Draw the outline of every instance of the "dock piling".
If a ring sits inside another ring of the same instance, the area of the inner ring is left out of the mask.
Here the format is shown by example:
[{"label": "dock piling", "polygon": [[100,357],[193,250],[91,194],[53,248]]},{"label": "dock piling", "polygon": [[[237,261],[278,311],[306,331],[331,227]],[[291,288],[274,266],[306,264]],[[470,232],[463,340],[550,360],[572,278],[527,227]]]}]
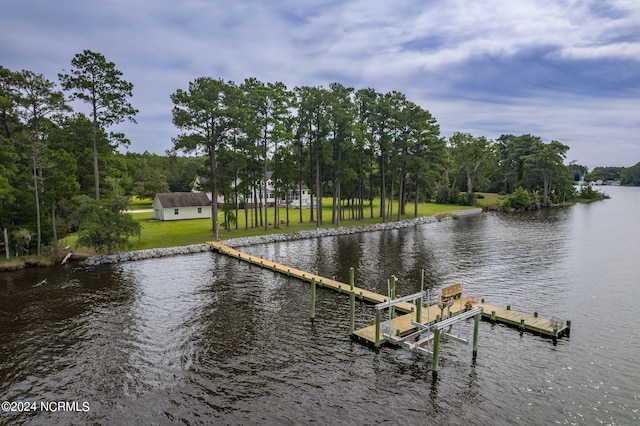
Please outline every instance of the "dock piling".
[{"label": "dock piling", "polygon": [[380,345],[380,310],[376,309],[375,326],[375,332],[374,345],[376,349],[379,349]]},{"label": "dock piling", "polygon": [[[396,298],[396,277],[392,274],[390,281],[390,299],[393,300]],[[395,316],[395,306],[391,306],[390,318],[394,318]]]},{"label": "dock piling", "polygon": [[433,349],[433,357],[432,364],[433,374],[437,374],[438,370],[439,352],[440,339],[441,333],[441,329],[437,328],[434,330]]},{"label": "dock piling", "polygon": [[355,303],[354,280],[354,268],[350,268],[350,273],[349,277],[350,285],[350,335],[353,335],[355,328]]},{"label": "dock piling", "polygon": [[315,317],[315,312],[316,292],[316,285],[315,278],[311,278],[311,299],[310,318],[313,320]]},{"label": "dock piling", "polygon": [[476,315],[474,318],[474,325],[473,346],[473,359],[475,359],[477,355],[478,343],[479,324],[481,315]]}]

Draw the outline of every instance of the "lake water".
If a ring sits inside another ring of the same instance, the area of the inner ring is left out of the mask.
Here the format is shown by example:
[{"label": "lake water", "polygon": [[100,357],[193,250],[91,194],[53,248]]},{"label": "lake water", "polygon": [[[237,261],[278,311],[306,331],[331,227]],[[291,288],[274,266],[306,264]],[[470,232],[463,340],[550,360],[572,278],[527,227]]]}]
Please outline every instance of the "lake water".
[{"label": "lake water", "polygon": [[[349,297],[319,288],[315,322],[309,319],[310,285],[212,253],[207,253],[89,268],[34,269],[0,274],[0,401],[37,403],[33,412],[0,412],[0,424],[443,424],[464,425],[599,424],[622,425],[640,424],[640,232],[637,210],[640,205],[640,188],[605,187],[612,200],[527,214],[483,214],[401,230],[246,247],[244,251],[347,282],[350,267],[355,268],[356,285],[386,294],[386,280],[392,275],[398,276],[398,296],[420,291],[420,271],[424,268],[427,283],[436,291],[453,282],[463,282],[465,293],[485,297],[486,303],[573,321],[571,335],[554,345],[550,339],[481,321],[477,359],[472,360],[472,347],[449,341],[442,342],[439,373],[433,376],[430,357],[386,346],[377,352],[349,339]],[[369,325],[375,312],[371,305],[356,302],[356,327]],[[453,331],[469,338],[474,329],[471,321],[454,327]]]}]

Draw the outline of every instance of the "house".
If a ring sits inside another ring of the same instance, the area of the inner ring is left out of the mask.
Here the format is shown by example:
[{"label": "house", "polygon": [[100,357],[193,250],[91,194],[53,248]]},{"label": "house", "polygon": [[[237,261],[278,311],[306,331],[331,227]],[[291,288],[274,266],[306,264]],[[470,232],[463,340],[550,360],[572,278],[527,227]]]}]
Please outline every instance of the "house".
[{"label": "house", "polygon": [[153,202],[154,219],[163,221],[174,220],[211,218],[211,203],[207,196],[203,193],[183,192],[175,193],[161,193],[157,194]]},{"label": "house", "polygon": [[[272,177],[272,172],[267,172],[266,177],[266,184],[263,178],[255,182],[258,189],[255,195],[258,199],[254,201],[252,192],[245,194],[239,194],[238,199],[239,204],[246,201],[248,207],[252,207],[257,203],[262,202],[263,206],[265,201],[268,206],[274,206],[276,202],[275,193],[275,186]],[[306,185],[302,185],[302,193],[297,185],[289,191],[288,197],[291,208],[305,208],[310,206],[311,202],[311,198],[309,189]],[[199,176],[198,175],[191,190],[195,193],[200,193],[206,187],[207,179]],[[222,206],[225,202],[224,196],[219,193],[217,199],[218,205]],[[210,201],[212,197],[211,192],[204,192],[207,196]],[[242,182],[238,179],[234,182],[236,187]]]}]

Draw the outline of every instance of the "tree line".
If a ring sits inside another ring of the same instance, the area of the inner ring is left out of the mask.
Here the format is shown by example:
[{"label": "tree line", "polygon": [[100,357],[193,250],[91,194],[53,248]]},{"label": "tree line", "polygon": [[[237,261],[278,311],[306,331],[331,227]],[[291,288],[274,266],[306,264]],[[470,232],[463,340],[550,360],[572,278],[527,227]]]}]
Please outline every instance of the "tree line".
[{"label": "tree line", "polygon": [[[281,82],[263,82],[251,77],[240,83],[200,76],[171,94],[173,123],[177,128],[172,150],[165,155],[118,153],[118,147],[130,145],[125,135],[108,130],[124,120],[135,121],[136,110],[131,103],[133,86],[104,55],[86,50],[72,58],[71,68],[58,74],[59,84],[31,71],[12,71],[0,66],[0,150],[0,225],[6,236],[3,243],[7,254],[41,253],[42,246],[55,247],[61,233],[80,231],[79,243],[108,251],[125,245],[127,237],[140,231],[139,225],[131,220],[119,221],[128,196],[153,197],[157,192],[189,191],[196,176],[207,176],[208,191],[232,201],[221,206],[228,220],[244,213],[246,226],[267,228],[289,222],[289,196],[308,187],[313,198],[310,220],[321,226],[329,221],[338,227],[342,220],[378,217],[382,222],[417,214],[420,202],[474,204],[476,191],[515,192],[519,187],[536,195],[543,204],[572,199],[575,164],[563,165],[568,147],[557,141],[546,143],[534,135],[503,135],[495,140],[460,132],[446,138],[441,136],[439,126],[430,112],[397,91],[381,93],[372,88],[355,89],[336,82],[326,86],[302,86],[291,89]],[[253,200],[266,200],[266,175],[270,175],[275,185],[276,204],[255,203],[251,206],[241,202],[250,194]],[[212,232],[218,235],[218,203],[212,202]],[[331,218],[325,218],[321,198],[331,198]],[[71,100],[85,106],[83,111],[72,111]],[[286,210],[286,220],[280,219],[282,204]],[[230,230],[233,221],[225,220],[225,226]],[[375,212],[373,199],[381,200]],[[118,219],[118,231],[112,229]]]}]

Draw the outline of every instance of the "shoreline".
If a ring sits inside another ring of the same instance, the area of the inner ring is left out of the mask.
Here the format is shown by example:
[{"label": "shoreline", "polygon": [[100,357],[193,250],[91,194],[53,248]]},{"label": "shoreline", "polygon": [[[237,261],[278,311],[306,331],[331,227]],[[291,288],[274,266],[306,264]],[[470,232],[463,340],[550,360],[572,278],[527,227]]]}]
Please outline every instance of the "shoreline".
[{"label": "shoreline", "polygon": [[[289,241],[346,235],[368,232],[374,232],[397,229],[402,229],[441,221],[469,215],[483,213],[481,208],[465,210],[392,222],[387,222],[361,226],[329,228],[299,231],[291,233],[280,233],[227,239],[220,241],[231,247],[238,247]],[[82,266],[92,266],[157,258],[214,251],[212,246],[205,242],[182,246],[163,248],[156,248],[90,256],[74,255],[70,259],[77,262]],[[0,266],[0,272],[20,270],[29,267],[61,266],[56,262],[51,264],[44,264],[40,262],[24,261]]]},{"label": "shoreline", "polygon": [[[337,236],[368,232],[373,232],[397,229],[401,229],[438,222],[444,220],[451,220],[453,216],[464,216],[483,213],[481,208],[448,213],[444,217],[440,215],[434,215],[399,221],[352,227],[325,228],[313,230],[305,230],[292,233],[282,233],[236,238],[221,240],[226,245],[233,248],[261,244],[268,244],[272,243]],[[117,253],[109,255],[100,255],[92,256],[85,260],[81,265],[91,266],[166,257],[178,255],[206,252],[215,250],[209,243],[199,243],[186,246],[163,248],[149,249]]]}]

